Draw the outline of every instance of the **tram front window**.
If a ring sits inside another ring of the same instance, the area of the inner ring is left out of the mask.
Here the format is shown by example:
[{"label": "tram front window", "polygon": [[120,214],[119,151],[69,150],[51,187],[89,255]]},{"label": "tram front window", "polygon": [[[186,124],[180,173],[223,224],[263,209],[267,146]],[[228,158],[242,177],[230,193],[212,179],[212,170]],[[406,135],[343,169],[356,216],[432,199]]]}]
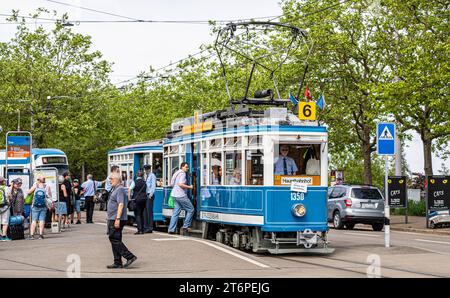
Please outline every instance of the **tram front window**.
[{"label": "tram front window", "polygon": [[276,144],[274,149],[274,185],[287,185],[294,181],[288,177],[308,177],[308,183],[312,185],[319,185],[320,181],[320,144],[293,144],[284,143],[280,144]]}]

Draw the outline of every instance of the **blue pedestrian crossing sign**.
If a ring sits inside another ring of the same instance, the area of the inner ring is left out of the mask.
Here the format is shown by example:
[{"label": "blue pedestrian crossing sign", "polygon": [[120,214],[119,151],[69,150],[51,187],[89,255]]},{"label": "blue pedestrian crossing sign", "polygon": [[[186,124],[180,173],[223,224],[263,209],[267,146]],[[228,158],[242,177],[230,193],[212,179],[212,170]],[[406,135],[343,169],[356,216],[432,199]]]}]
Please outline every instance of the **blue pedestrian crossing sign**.
[{"label": "blue pedestrian crossing sign", "polygon": [[395,133],[396,127],[395,123],[377,123],[377,154],[380,155],[394,155],[395,153]]}]

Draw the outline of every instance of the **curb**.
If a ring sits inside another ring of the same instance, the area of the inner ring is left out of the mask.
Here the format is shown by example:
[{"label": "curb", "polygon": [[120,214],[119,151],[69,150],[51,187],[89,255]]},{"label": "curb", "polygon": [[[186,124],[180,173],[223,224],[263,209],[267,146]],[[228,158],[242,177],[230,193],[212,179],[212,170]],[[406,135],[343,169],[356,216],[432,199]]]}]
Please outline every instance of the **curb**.
[{"label": "curb", "polygon": [[423,229],[411,228],[397,227],[393,227],[391,224],[391,230],[396,231],[413,232],[417,233],[430,234],[448,236],[450,236],[450,231],[445,231],[447,230],[441,231],[438,229],[432,230],[434,229]]}]

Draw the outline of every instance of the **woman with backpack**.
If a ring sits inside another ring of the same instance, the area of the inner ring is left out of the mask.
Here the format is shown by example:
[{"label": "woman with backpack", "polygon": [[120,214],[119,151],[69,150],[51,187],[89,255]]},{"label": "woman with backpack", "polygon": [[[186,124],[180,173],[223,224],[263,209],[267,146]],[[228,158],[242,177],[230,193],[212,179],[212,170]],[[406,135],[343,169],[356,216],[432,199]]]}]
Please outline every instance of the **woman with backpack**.
[{"label": "woman with backpack", "polygon": [[28,192],[29,195],[34,192],[31,210],[32,220],[31,229],[30,234],[28,238],[30,240],[34,240],[34,234],[36,227],[37,221],[39,221],[39,235],[38,239],[44,239],[43,235],[47,210],[48,208],[46,199],[51,197],[51,190],[49,186],[45,184],[45,179],[43,175],[39,175],[37,178],[37,181],[33,186]]}]

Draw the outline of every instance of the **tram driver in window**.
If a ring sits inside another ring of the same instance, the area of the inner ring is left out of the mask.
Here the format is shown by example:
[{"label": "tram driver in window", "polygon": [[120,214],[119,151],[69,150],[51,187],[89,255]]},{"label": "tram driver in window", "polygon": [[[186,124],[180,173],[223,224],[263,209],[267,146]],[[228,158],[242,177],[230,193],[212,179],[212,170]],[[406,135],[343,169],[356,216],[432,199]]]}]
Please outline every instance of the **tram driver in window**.
[{"label": "tram driver in window", "polygon": [[288,156],[289,152],[289,145],[281,145],[280,148],[280,156],[276,158],[275,157],[274,166],[274,174],[277,175],[296,175],[298,171],[298,169],[294,159]]}]

